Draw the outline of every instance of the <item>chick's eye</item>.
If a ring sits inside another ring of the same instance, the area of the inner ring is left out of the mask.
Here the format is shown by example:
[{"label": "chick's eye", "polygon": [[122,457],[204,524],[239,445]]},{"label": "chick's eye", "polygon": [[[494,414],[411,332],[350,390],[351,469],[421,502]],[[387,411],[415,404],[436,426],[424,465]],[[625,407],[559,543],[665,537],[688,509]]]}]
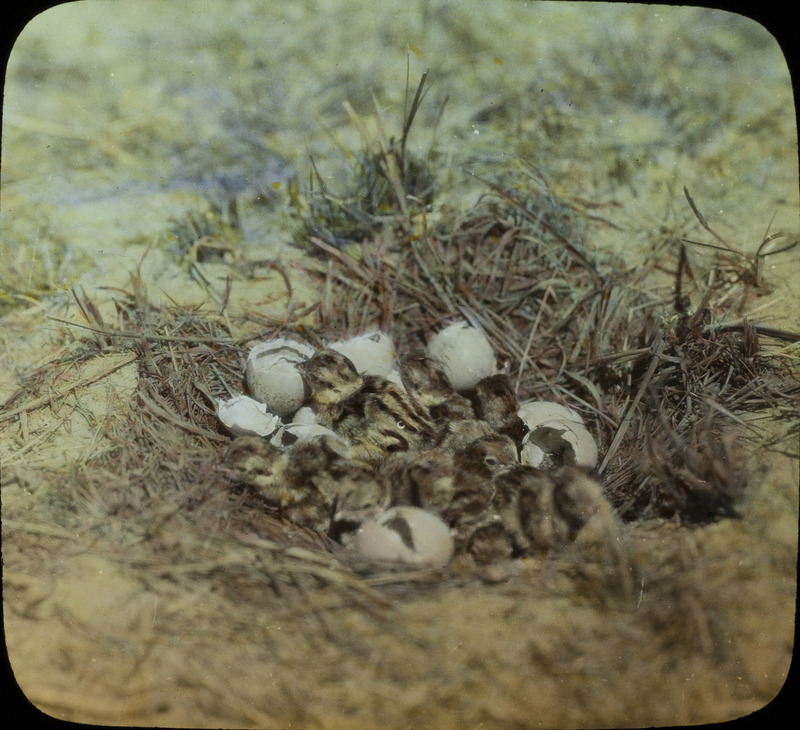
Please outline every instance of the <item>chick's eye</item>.
[{"label": "chick's eye", "polygon": [[487,466],[492,467],[499,465],[499,461],[496,457],[492,456],[487,456],[484,458],[484,462]]},{"label": "chick's eye", "polygon": [[407,426],[407,425],[404,421],[400,420],[396,421],[396,423],[397,429],[404,430]]}]

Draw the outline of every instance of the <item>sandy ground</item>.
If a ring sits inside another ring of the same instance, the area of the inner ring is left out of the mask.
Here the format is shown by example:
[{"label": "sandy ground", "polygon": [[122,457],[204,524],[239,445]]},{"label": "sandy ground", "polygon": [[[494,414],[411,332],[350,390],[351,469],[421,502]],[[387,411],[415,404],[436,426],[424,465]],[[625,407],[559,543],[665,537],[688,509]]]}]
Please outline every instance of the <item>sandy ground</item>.
[{"label": "sandy ground", "polygon": [[[796,588],[798,497],[797,443],[767,452],[754,441],[750,446],[750,482],[737,519],[694,528],[658,523],[626,525],[624,532],[640,578],[631,602],[610,600],[581,580],[569,561],[522,560],[492,583],[454,567],[442,581],[374,586],[368,595],[320,586],[281,596],[244,578],[269,555],[220,528],[231,515],[200,510],[170,516],[169,529],[145,531],[131,506],[111,508],[102,495],[81,493],[81,466],[109,452],[126,419],[139,374],[133,357],[118,353],[78,363],[68,357],[81,333],[52,318],[82,322],[72,291],[86,291],[109,322],[115,317],[113,299],[138,267],[152,301],[215,304],[230,268],[205,263],[202,282],[188,263],[175,228],[238,200],[240,261],[277,260],[291,267],[297,301],[312,303],[316,294],[300,271],[301,255],[287,246],[295,229],[288,212],[290,180],[307,181],[311,155],[331,186],[341,181],[349,164],[341,148],[357,149],[360,141],[341,103],[347,99],[364,118],[374,114],[373,97],[394,130],[401,124],[408,63],[412,87],[427,67],[433,84],[411,137],[420,154],[434,149],[441,193],[434,216],[465,208],[481,191],[473,176],[493,174],[524,159],[543,170],[558,191],[619,204],[606,210],[618,228],[598,233],[589,245],[616,250],[634,263],[646,247],[675,236],[703,236],[681,192],[686,185],[718,232],[752,252],[768,230],[798,233],[798,173],[791,82],[778,46],[763,28],[740,16],[700,9],[560,3],[375,3],[330,0],[282,6],[252,2],[83,2],[48,11],[25,29],[10,59],[4,105],[0,290],[0,403],[40,368],[60,371],[54,385],[66,397],[1,418],[4,628],[13,674],[29,701],[56,718],[115,725],[299,727],[611,727],[715,722],[745,715],[767,704],[783,686],[792,653]],[[750,320],[800,332],[797,251],[764,262],[771,293],[756,302]],[[257,288],[234,283],[227,309],[232,320],[249,307],[266,315],[280,312],[282,279],[272,270]],[[252,322],[238,325],[243,336],[257,329]]]}]

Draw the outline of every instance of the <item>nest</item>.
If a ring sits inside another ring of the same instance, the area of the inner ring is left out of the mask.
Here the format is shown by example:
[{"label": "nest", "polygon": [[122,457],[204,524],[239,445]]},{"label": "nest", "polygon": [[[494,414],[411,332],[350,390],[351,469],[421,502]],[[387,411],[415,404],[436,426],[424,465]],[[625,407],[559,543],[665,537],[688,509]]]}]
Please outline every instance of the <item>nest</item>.
[{"label": "nest", "polygon": [[[603,205],[559,196],[541,173],[529,166],[485,182],[486,191],[475,206],[458,218],[429,221],[429,207],[411,193],[405,199],[418,203],[414,212],[394,192],[404,186],[403,169],[419,170],[421,163],[408,164],[405,153],[406,124],[402,143],[368,145],[358,171],[369,171],[371,196],[359,207],[363,185],[340,198],[323,189],[312,191],[306,227],[323,296],[316,314],[319,332],[356,333],[376,325],[391,333],[403,351],[424,345],[427,336],[451,319],[464,318],[487,333],[520,399],[537,398],[565,403],[581,413],[605,454],[600,468],[607,496],[625,521],[656,517],[695,523],[736,515],[735,505],[747,482],[737,438],[753,424],[744,424],[742,414],[767,411],[781,416],[791,432],[798,433],[798,360],[781,343],[797,342],[798,334],[751,325],[744,314],[750,301],[768,291],[760,272],[764,257],[786,251],[797,243],[770,247],[782,235],[767,236],[755,255],[750,258],[715,234],[686,190],[687,202],[715,245],[674,238],[666,248],[654,242],[651,258],[634,270],[613,254],[592,250],[592,231],[613,225],[602,216]],[[703,246],[720,251],[702,277],[693,272],[686,249]],[[672,286],[652,288],[652,281],[667,274]],[[382,205],[375,204],[376,180],[383,181]]]},{"label": "nest", "polygon": [[[313,343],[381,327],[407,350],[424,345],[426,336],[453,318],[464,318],[488,336],[520,399],[555,399],[581,412],[604,457],[599,469],[607,497],[625,521],[657,517],[695,523],[733,516],[746,483],[739,442],[743,430],[755,428],[747,413],[782,415],[789,431],[800,432],[800,385],[796,358],[780,347],[800,336],[752,325],[743,316],[747,301],[764,290],[758,274],[763,250],[754,259],[726,250],[716,257],[707,276],[694,275],[686,253],[692,243],[676,239],[637,269],[590,245],[593,230],[612,225],[602,216],[603,206],[559,195],[541,173],[527,166],[484,182],[486,190],[475,206],[456,215],[433,215],[434,176],[423,162],[409,158],[406,143],[424,83],[423,77],[398,142],[366,137],[351,193],[335,194],[319,185],[297,198],[300,226],[296,243],[308,253],[305,267],[323,292],[315,307],[299,314],[289,306],[284,320],[259,320],[263,339],[287,330]],[[339,548],[327,538],[290,524],[238,485],[219,459],[229,440],[215,417],[216,401],[242,391],[246,341],[224,312],[149,303],[139,274],[132,274],[131,290],[118,295],[116,321],[110,326],[86,294],[74,294],[87,322],[74,361],[120,350],[133,355],[140,373],[132,412],[117,426],[114,448],[90,462],[74,466],[68,480],[76,522],[109,536],[116,518],[148,549],[136,554],[147,571],[167,572],[177,581],[191,581],[193,572],[220,576],[217,587],[235,602],[244,599],[316,610],[306,596],[317,585],[336,587],[327,603],[384,606],[385,600],[372,586],[420,579],[420,575],[358,577],[331,557]],[[39,370],[5,406],[4,418],[32,407],[21,398],[32,390],[52,393],[49,369]],[[645,284],[665,272],[672,283],[667,297]],[[706,230],[711,230],[687,192],[688,201]],[[221,560],[215,546],[225,541],[229,557]],[[428,571],[425,580],[440,580],[443,572]],[[311,312],[314,326],[299,322]]]}]

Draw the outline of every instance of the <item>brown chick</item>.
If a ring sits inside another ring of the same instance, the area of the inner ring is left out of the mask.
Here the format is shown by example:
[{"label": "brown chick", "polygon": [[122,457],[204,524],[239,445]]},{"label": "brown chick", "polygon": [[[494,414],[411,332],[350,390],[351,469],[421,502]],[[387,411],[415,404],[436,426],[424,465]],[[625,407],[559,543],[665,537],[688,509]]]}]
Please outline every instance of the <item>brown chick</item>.
[{"label": "brown chick", "polygon": [[375,375],[359,376],[351,362],[342,354],[324,349],[306,362],[298,366],[309,387],[311,403],[317,412],[320,421],[352,444],[360,457],[373,464],[379,464],[387,453],[419,450],[431,442],[434,430],[427,413],[413,398],[387,379]]},{"label": "brown chick", "polygon": [[503,374],[497,374],[482,379],[477,384],[473,399],[475,414],[477,418],[487,423],[495,431],[509,436],[514,442],[519,452],[524,438],[528,431],[528,427],[517,413],[519,406],[509,378]]},{"label": "brown chick", "polygon": [[308,441],[298,442],[286,452],[257,437],[240,437],[231,444],[226,455],[226,459],[241,482],[249,486],[285,518],[295,524],[339,537],[343,531],[355,529],[360,521],[375,512],[387,502],[383,487],[376,474],[362,462],[352,459],[347,449],[334,439],[322,436]]},{"label": "brown chick", "polygon": [[400,358],[399,368],[402,380],[407,392],[426,408],[433,422],[439,424],[457,420],[474,418],[472,407],[467,399],[454,391],[440,364],[420,351],[416,351]]}]

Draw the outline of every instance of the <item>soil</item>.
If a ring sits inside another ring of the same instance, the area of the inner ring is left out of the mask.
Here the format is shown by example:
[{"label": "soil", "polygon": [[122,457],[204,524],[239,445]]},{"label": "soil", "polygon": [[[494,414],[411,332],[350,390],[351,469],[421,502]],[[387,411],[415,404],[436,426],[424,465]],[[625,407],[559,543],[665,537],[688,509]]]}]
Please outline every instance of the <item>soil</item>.
[{"label": "soil", "polygon": [[[616,252],[634,267],[645,252],[679,238],[709,241],[682,192],[685,185],[715,231],[752,255],[769,230],[797,238],[800,211],[792,84],[780,48],[767,30],[743,16],[700,8],[568,3],[314,2],[113,3],[102,1],[60,5],[35,18],[20,36],[9,63],[4,102],[0,287],[0,403],[0,454],[2,486],[4,630],[14,678],[32,704],[56,718],[114,725],[212,727],[621,727],[711,723],[744,716],[770,703],[784,684],[792,657],[797,579],[798,453],[796,425],[759,413],[758,432],[747,444],[748,485],[734,518],[693,526],[656,521],[626,523],[621,533],[635,564],[634,594],[621,600],[568,557],[519,559],[503,570],[477,572],[461,560],[436,575],[374,576],[349,582],[333,565],[272,552],[265,537],[240,531],[239,504],[202,475],[216,472],[224,436],[153,466],[142,453],[141,468],[154,476],[147,494],[128,494],[121,474],[87,472],[87,464],[107,463],[130,433],[132,403],[143,372],[133,350],[78,358],[86,322],[77,303],[90,299],[104,323],[119,323],[115,301],[139,281],[151,303],[198,307],[228,321],[242,342],[265,333],[261,322],[286,314],[285,270],[290,275],[294,310],[311,306],[320,296],[305,271],[292,204],[295,186],[308,184],[312,157],[328,186],[344,186],[360,137],[342,102],[372,121],[376,103],[390,131],[402,126],[405,91],[429,68],[432,84],[408,141],[437,168],[435,218],[466,211],[485,190],[479,178],[534,165],[557,191],[604,203],[601,214],[614,225],[594,230],[589,249]],[[764,290],[747,313],[749,322],[799,332],[797,249],[764,258]],[[202,258],[188,244],[207,228],[230,244],[223,256]],[[167,498],[171,467],[183,491],[178,503]],[[698,246],[690,251],[698,272],[712,254]],[[788,363],[796,363],[797,344],[781,343]]]}]

